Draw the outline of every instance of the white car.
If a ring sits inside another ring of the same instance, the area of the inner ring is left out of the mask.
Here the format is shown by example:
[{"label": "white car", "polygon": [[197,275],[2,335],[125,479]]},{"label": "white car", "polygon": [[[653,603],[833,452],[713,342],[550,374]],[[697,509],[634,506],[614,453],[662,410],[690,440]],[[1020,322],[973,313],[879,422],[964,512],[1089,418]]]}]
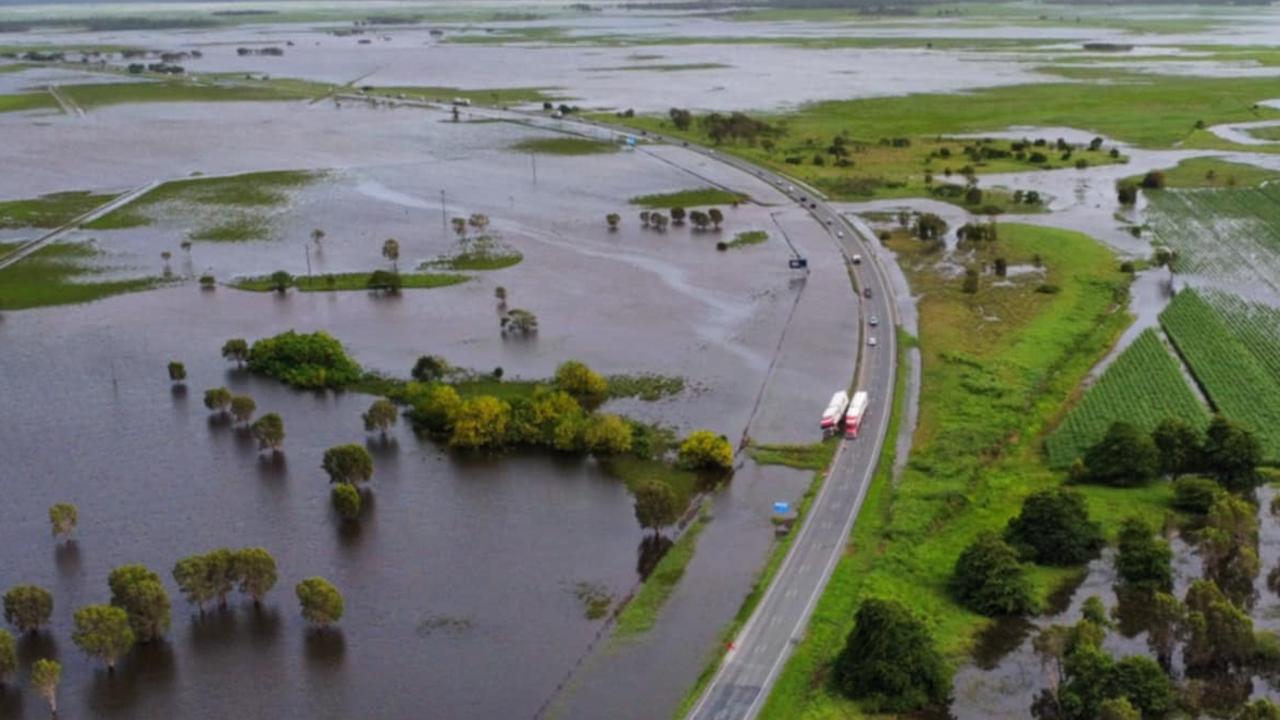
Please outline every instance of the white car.
[{"label": "white car", "polygon": [[872,328],[878,326],[878,316],[872,315],[869,319],[869,324]]},{"label": "white car", "polygon": [[845,238],[844,237],[844,233],[841,231],[837,231],[837,237],[841,239]]},{"label": "white car", "polygon": [[873,347],[877,346],[877,339],[874,337],[869,337],[868,340],[868,346]]}]

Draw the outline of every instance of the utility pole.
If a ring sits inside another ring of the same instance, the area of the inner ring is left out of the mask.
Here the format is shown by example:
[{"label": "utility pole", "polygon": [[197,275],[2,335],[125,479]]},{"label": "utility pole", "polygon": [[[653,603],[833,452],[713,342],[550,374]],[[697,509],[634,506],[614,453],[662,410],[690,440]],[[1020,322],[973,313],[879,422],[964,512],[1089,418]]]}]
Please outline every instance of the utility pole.
[{"label": "utility pole", "polygon": [[447,224],[446,195],[446,191],[442,188],[440,192],[441,202],[441,206],[442,232],[447,236],[448,229]]},{"label": "utility pole", "polygon": [[312,282],[312,269],[311,265],[309,245],[304,245],[306,260],[308,280],[309,284]]}]

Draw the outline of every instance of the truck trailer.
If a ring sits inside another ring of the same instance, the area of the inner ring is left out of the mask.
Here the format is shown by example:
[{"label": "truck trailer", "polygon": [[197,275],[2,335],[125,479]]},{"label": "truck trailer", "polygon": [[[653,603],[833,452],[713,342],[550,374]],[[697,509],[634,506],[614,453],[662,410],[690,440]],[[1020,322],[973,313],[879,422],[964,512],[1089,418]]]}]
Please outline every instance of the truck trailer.
[{"label": "truck trailer", "polygon": [[850,403],[844,416],[845,432],[847,438],[857,438],[860,426],[869,402],[868,394],[864,391],[856,391]]},{"label": "truck trailer", "polygon": [[832,397],[827,407],[823,412],[820,425],[825,435],[836,432],[843,416],[849,404],[849,399],[847,393],[843,391],[838,391]]}]

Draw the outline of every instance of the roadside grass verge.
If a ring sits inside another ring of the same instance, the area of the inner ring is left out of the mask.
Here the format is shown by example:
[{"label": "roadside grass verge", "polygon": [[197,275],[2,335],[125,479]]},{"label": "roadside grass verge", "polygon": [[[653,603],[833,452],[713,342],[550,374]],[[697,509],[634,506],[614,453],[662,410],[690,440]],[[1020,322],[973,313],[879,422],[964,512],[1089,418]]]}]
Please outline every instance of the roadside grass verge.
[{"label": "roadside grass verge", "polygon": [[109,202],[117,196],[112,194],[96,194],[85,191],[74,191],[49,194],[31,199],[0,201],[0,229],[13,229],[29,227],[51,229],[59,227]]},{"label": "roadside grass verge", "polygon": [[[367,272],[344,273],[295,277],[291,286],[302,292],[355,291],[369,290],[368,284],[371,273]],[[427,289],[451,286],[465,282],[471,278],[464,275],[432,273],[408,273],[400,275],[403,289]],[[229,285],[236,289],[257,292],[272,292],[275,288],[269,276],[257,276],[234,281]]]},{"label": "roadside grass verge", "polygon": [[[88,243],[55,243],[41,248],[28,257],[0,271],[0,310],[18,310],[38,307],[88,302],[116,294],[148,289],[162,282],[159,278],[144,278],[93,282],[88,279],[98,272],[83,262],[100,253]],[[12,250],[15,245],[0,250]]]},{"label": "roadside grass verge", "polygon": [[659,612],[676,588],[695,552],[698,538],[710,520],[703,508],[689,526],[666,552],[636,593],[617,615],[613,637],[622,640],[634,637],[651,629],[656,623]]},{"label": "roadside grass verge", "polygon": [[724,69],[732,67],[726,64],[713,62],[705,62],[701,63],[679,63],[657,64],[582,68],[583,72],[676,72]]},{"label": "roadside grass verge", "polygon": [[1060,425],[1046,438],[1045,447],[1050,466],[1059,469],[1066,469],[1091,446],[1103,437],[1113,422],[1126,421],[1149,433],[1164,419],[1177,418],[1201,429],[1208,425],[1209,414],[1188,385],[1179,365],[1154,330],[1148,329],[1141,334],[1106,370],[1075,407],[1070,410]]},{"label": "roadside grass verge", "polygon": [[[981,284],[976,294],[962,292],[962,279],[939,270],[938,259],[918,241],[897,235],[887,243],[897,254],[919,302],[921,375],[920,408],[910,459],[897,485],[892,483],[892,463],[882,458],[847,549],[817,607],[806,634],[782,673],[760,717],[833,719],[863,716],[857,706],[828,690],[829,667],[844,641],[861,600],[872,596],[902,601],[927,620],[940,648],[953,664],[965,660],[976,633],[991,622],[955,604],[946,587],[958,553],[982,531],[1001,529],[1031,491],[1056,485],[1061,478],[1049,470],[1039,447],[1043,434],[1070,394],[1130,321],[1122,309],[1128,278],[1119,273],[1114,255],[1087,236],[1065,231],[1005,224],[995,245],[961,261],[978,262],[995,252],[1017,265],[1041,257],[1044,277],[1024,276],[1005,286]],[[1137,489],[1082,488],[1093,513],[1111,534],[1118,518],[1132,513],[1163,518],[1170,491],[1165,483]],[[1035,596],[1042,600],[1076,570],[1036,568],[1029,572]],[[1043,284],[1057,287],[1056,293],[1038,291]]]},{"label": "roadside grass verge", "polygon": [[510,146],[511,150],[524,153],[576,156],[613,153],[619,150],[618,146],[612,143],[573,137],[554,137],[550,138],[532,138],[519,141]]},{"label": "roadside grass verge", "polygon": [[689,208],[713,205],[730,205],[736,202],[742,202],[749,199],[748,195],[711,187],[631,197],[628,203],[654,209],[667,209],[675,207]]}]

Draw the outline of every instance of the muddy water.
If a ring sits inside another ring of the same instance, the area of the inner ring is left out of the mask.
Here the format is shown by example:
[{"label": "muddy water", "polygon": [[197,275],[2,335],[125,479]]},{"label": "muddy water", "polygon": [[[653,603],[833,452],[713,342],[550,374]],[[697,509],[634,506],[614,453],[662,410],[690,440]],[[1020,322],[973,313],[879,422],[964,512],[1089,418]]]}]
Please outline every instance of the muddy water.
[{"label": "muddy water", "polygon": [[[978,639],[973,663],[960,669],[955,678],[951,711],[956,720],[965,720],[994,717],[1031,718],[1030,704],[1049,678],[1030,644],[1036,631],[1054,624],[1072,624],[1079,620],[1083,603],[1090,596],[1099,595],[1110,612],[1120,608],[1116,628],[1109,633],[1102,647],[1116,658],[1138,654],[1151,656],[1142,627],[1142,607],[1125,604],[1115,594],[1114,551],[1108,549],[1101,558],[1090,563],[1080,585],[1071,592],[1064,606],[1051,609],[1051,614],[1027,621],[1012,621],[996,624]],[[1277,492],[1272,487],[1258,489],[1261,571],[1254,582],[1256,601],[1250,613],[1256,630],[1280,630],[1280,597],[1266,587],[1266,576],[1280,561],[1280,522],[1268,509]],[[1202,564],[1193,547],[1176,537],[1172,542],[1174,553],[1174,593],[1183,598],[1191,582],[1204,574]],[[1280,690],[1262,677],[1248,678],[1246,697],[1280,698]],[[1174,656],[1175,677],[1181,677],[1180,649]]]}]

